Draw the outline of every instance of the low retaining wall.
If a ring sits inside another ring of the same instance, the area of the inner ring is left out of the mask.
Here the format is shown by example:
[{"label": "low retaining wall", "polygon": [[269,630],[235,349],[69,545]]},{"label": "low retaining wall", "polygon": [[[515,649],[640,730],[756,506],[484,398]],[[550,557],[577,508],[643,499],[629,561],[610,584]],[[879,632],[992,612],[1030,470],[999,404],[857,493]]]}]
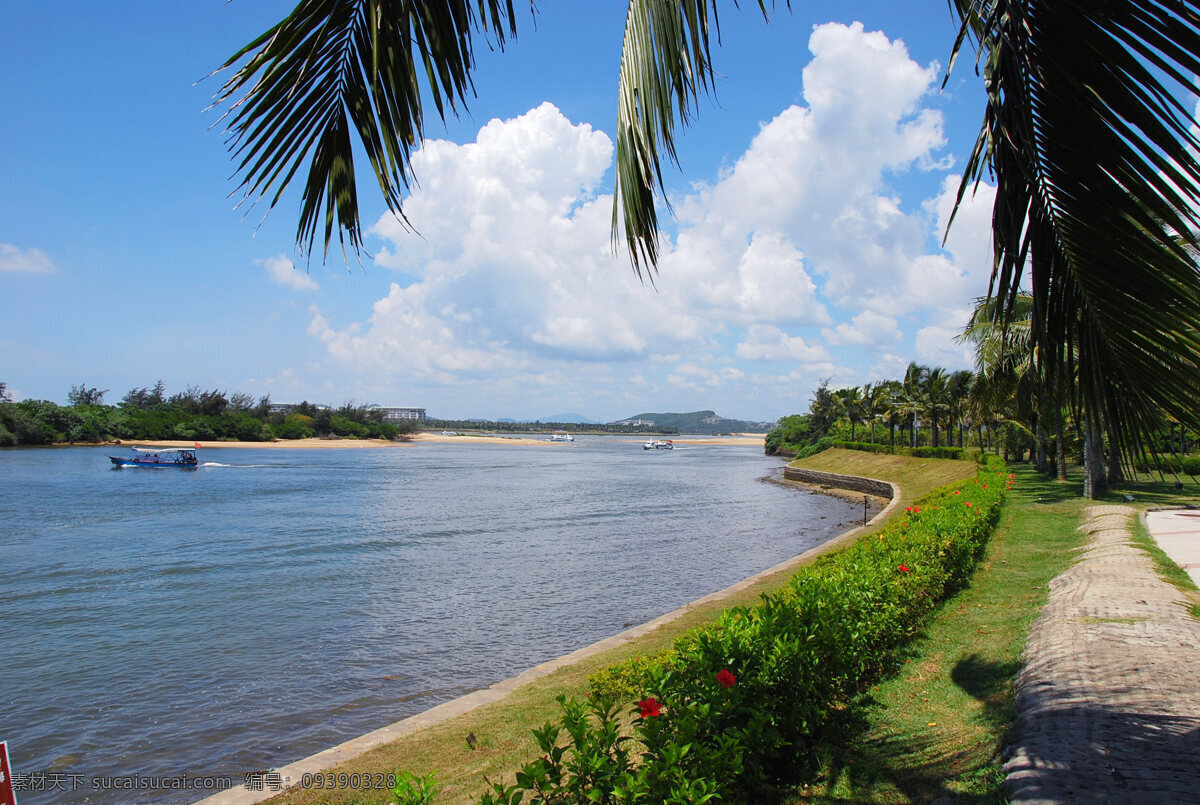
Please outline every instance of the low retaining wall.
[{"label": "low retaining wall", "polygon": [[784,467],[784,479],[810,484],[846,489],[880,497],[891,498],[894,490],[889,482],[855,476],[851,476],[792,467]]}]

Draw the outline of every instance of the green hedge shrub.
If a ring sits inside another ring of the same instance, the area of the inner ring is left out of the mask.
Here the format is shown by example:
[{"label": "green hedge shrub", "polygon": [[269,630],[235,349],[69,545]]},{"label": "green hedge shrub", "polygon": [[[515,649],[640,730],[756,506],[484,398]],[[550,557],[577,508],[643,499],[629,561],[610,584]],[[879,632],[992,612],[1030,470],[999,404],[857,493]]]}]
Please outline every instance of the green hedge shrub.
[{"label": "green hedge shrub", "polygon": [[860,451],[874,453],[891,453],[895,451],[887,445],[881,444],[862,442],[836,441],[831,441],[829,446],[833,447]]},{"label": "green hedge shrub", "polygon": [[798,458],[804,458],[830,448],[839,448],[874,453],[907,455],[920,458],[933,458],[959,460],[981,455],[958,447],[919,447],[915,448],[897,447],[893,448],[888,445],[868,442],[854,442],[837,440],[826,437],[796,453]]},{"label": "green hedge shrub", "polygon": [[953,447],[918,447],[905,451],[914,457],[925,458],[962,459],[965,452],[963,448]]},{"label": "green hedge shrub", "polygon": [[[711,799],[730,802],[773,801],[781,788],[797,783],[816,769],[820,744],[842,728],[855,698],[896,665],[898,652],[942,599],[966,584],[998,519],[999,507],[1012,481],[999,459],[990,458],[974,479],[933,492],[882,529],[798,572],[786,587],[754,606],[728,609],[712,624],[681,636],[670,654],[631,660],[592,676],[589,705],[564,702],[564,722],[536,731],[544,756],[523,768],[513,786],[496,785],[480,801],[486,805],[513,805],[531,790],[548,802],[701,802]],[[634,737],[622,737],[614,730],[611,701],[634,701]],[[641,749],[641,763],[631,761],[630,739]],[[557,739],[565,729],[569,740],[560,745]]]}]

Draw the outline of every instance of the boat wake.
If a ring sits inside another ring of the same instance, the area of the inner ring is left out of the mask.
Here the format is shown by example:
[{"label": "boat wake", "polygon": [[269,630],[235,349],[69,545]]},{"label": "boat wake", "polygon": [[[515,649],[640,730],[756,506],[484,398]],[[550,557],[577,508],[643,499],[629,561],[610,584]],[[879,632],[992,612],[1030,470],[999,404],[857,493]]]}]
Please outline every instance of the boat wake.
[{"label": "boat wake", "polygon": [[238,468],[242,469],[247,468],[266,468],[278,465],[238,465],[216,462],[203,462],[198,466],[205,467],[230,468]]}]

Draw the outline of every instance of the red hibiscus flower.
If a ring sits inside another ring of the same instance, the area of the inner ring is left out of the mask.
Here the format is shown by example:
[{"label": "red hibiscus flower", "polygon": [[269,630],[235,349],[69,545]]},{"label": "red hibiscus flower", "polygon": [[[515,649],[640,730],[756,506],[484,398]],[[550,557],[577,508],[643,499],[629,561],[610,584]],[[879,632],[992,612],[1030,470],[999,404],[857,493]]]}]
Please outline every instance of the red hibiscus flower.
[{"label": "red hibiscus flower", "polygon": [[956,495],[960,495],[961,493],[961,491],[959,490],[955,490],[954,493]]},{"label": "red hibiscus flower", "polygon": [[900,564],[898,567],[898,571],[901,572],[910,572],[910,568],[904,564]]},{"label": "red hibiscus flower", "polygon": [[661,704],[652,696],[642,700],[637,703],[640,709],[640,717],[645,718],[661,716]]},{"label": "red hibiscus flower", "polygon": [[716,673],[716,678],[723,688],[728,688],[733,687],[736,683],[736,678],[731,672],[726,669],[723,669]]}]

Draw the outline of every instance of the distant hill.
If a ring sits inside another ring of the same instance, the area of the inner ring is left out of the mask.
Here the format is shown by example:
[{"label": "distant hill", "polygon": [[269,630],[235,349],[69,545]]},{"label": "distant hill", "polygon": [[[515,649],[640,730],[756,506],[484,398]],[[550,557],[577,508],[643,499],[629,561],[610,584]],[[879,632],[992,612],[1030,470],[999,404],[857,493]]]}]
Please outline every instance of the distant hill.
[{"label": "distant hill", "polygon": [[538,418],[538,422],[555,423],[597,424],[602,423],[589,419],[577,413],[561,413]]},{"label": "distant hill", "polygon": [[766,432],[774,426],[774,422],[756,422],[720,417],[713,411],[708,410],[688,413],[640,413],[619,422],[652,422],[656,427],[675,428],[682,434],[710,434],[740,432]]}]

